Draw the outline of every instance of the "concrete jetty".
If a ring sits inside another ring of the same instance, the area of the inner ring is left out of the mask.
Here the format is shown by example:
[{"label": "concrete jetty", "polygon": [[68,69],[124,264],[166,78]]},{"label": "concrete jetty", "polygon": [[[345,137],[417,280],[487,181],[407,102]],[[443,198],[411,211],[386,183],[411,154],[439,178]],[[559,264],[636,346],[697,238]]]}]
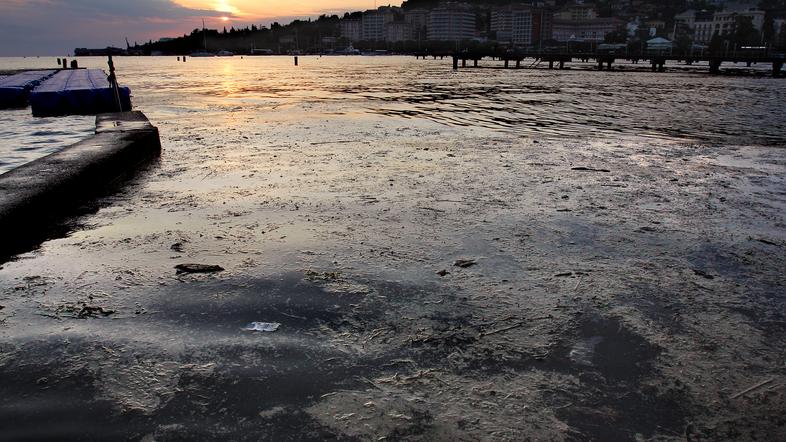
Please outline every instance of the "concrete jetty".
[{"label": "concrete jetty", "polygon": [[28,104],[28,99],[31,91],[43,81],[55,74],[56,70],[41,70],[39,71],[27,71],[0,78],[0,109],[24,107]]},{"label": "concrete jetty", "polygon": [[[61,70],[35,88],[30,95],[30,102],[34,116],[47,116],[70,115],[76,114],[87,115],[118,111],[113,90],[104,71],[97,69],[79,69],[75,70]],[[130,90],[126,87],[119,87],[119,96],[123,111],[131,111]]]},{"label": "concrete jetty", "polygon": [[54,220],[58,215],[73,209],[86,199],[105,190],[111,182],[134,171],[138,166],[159,154],[161,149],[158,129],[151,124],[142,112],[130,112],[103,114],[96,116],[96,134],[71,146],[0,175],[0,229],[4,238],[0,247],[0,255],[7,252],[6,247],[14,247],[12,243],[28,237],[41,235],[41,226]]}]

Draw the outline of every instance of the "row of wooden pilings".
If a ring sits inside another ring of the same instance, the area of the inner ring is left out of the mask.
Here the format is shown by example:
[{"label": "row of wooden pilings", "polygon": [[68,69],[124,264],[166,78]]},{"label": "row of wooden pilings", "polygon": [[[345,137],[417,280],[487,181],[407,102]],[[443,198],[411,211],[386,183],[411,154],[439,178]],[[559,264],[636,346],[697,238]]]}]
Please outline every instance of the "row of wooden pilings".
[{"label": "row of wooden pilings", "polygon": [[[556,65],[558,69],[565,69],[565,61],[571,61],[573,60],[563,58],[553,59],[541,59],[534,60],[533,66],[538,65],[542,62],[548,64],[548,69],[554,69]],[[614,58],[598,58],[597,61],[598,70],[604,70],[605,65],[607,70],[612,70],[612,66],[615,60]],[[657,71],[661,72],[665,71],[665,59],[660,59],[656,58],[651,60],[652,68],[653,73]],[[457,56],[453,56],[453,69],[458,70],[460,61],[462,69],[467,67],[468,58],[462,58]],[[520,69],[523,59],[516,59],[500,58],[504,63],[504,68],[510,68],[511,62],[514,61],[516,69]],[[479,59],[472,57],[473,67],[477,68],[479,64]],[[587,63],[590,58],[585,58],[580,60]],[[638,60],[632,60],[633,63],[638,63]]]},{"label": "row of wooden pilings", "polygon": [[[548,63],[548,69],[554,69],[556,64],[558,64],[558,69],[565,69],[565,61],[572,61],[572,58],[566,57],[556,57],[551,59],[545,58],[536,58],[530,67],[538,66],[541,62]],[[459,62],[462,68],[467,67],[467,61],[472,59],[473,67],[477,68],[479,64],[480,58],[474,57],[469,58],[453,55],[453,70],[459,70]],[[649,59],[652,72],[665,72],[665,65],[667,61],[665,57],[654,57]],[[596,60],[598,70],[612,70],[612,66],[616,59],[612,57],[599,57],[594,59]],[[720,59],[709,59],[709,72],[712,74],[719,74],[721,65],[724,61]],[[772,74],[774,78],[780,76],[783,69],[784,60],[772,60]],[[515,61],[515,69],[521,68],[522,59],[514,58],[492,57],[492,59],[501,59],[504,63],[504,68],[510,68],[511,61]],[[640,59],[636,58],[632,58],[630,63],[638,64]],[[592,57],[587,58],[578,58],[583,62],[588,62]],[[686,60],[686,64],[691,64],[696,60]],[[750,68],[753,61],[745,61]],[[424,60],[427,56],[422,56]],[[434,55],[434,60],[438,57]]]},{"label": "row of wooden pilings", "polygon": [[[62,69],[69,69],[69,64],[67,59],[65,58],[62,59],[58,58],[57,61],[58,66],[62,66]],[[78,69],[78,61],[76,60],[72,60],[70,64],[70,69]]]}]

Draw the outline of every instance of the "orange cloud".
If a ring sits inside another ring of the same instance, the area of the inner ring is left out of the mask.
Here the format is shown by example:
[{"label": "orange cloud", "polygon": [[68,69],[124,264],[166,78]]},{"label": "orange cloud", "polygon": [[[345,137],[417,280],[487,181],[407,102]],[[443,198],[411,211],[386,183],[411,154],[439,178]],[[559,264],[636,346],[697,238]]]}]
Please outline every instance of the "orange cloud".
[{"label": "orange cloud", "polygon": [[204,9],[227,13],[237,17],[241,17],[245,19],[264,19],[287,16],[316,16],[327,12],[340,13],[373,8],[374,2],[369,0],[325,0],[317,2],[311,1],[283,0],[271,0],[262,2],[257,0],[175,0],[175,3],[188,8],[199,9]]}]

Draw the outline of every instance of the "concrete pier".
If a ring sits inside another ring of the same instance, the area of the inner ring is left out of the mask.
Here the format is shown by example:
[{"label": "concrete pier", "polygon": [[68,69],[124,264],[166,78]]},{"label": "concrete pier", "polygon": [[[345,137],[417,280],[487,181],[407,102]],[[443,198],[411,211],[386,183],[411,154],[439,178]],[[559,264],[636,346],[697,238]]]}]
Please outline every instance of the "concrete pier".
[{"label": "concrete pier", "polygon": [[47,224],[57,220],[58,216],[76,208],[84,201],[106,189],[110,183],[133,172],[143,163],[158,155],[161,148],[158,131],[140,111],[103,114],[97,116],[95,134],[58,152],[36,160],[0,175],[0,230],[4,239],[0,243],[0,255],[6,255],[21,242],[29,241],[41,236]]}]

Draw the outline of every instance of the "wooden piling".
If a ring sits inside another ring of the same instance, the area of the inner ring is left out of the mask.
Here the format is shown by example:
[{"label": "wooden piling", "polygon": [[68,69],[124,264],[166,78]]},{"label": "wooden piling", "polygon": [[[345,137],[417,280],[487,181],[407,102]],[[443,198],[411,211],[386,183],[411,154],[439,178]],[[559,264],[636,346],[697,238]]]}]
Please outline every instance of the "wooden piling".
[{"label": "wooden piling", "polygon": [[453,70],[458,70],[458,58],[457,56],[453,56]]},{"label": "wooden piling", "polygon": [[296,66],[300,65],[299,64],[298,56],[294,56],[294,65]]},{"label": "wooden piling", "polygon": [[564,60],[561,60],[559,63],[559,68],[560,70],[564,69],[564,64],[565,64]]},{"label": "wooden piling", "polygon": [[465,68],[467,64],[467,60],[468,59],[464,58],[462,60],[462,67]]},{"label": "wooden piling", "polygon": [[78,69],[78,61],[76,60],[72,60],[70,64],[70,68],[73,69]]},{"label": "wooden piling", "polygon": [[506,58],[504,61],[504,68],[509,68],[509,60]]},{"label": "wooden piling", "polygon": [[68,65],[67,60],[68,59],[64,58],[63,57],[62,62],[63,69],[68,69]]},{"label": "wooden piling", "polygon": [[473,61],[473,65],[476,69],[478,66],[478,59],[474,59]]},{"label": "wooden piling", "polygon": [[776,60],[777,61],[773,61],[772,72],[773,77],[776,77],[780,75],[783,67],[784,62]]},{"label": "wooden piling", "polygon": [[554,65],[554,62],[550,60],[549,63],[549,69],[553,69]]},{"label": "wooden piling", "polygon": [[520,69],[521,67],[521,61],[522,60],[518,59],[516,61],[516,69]]}]

